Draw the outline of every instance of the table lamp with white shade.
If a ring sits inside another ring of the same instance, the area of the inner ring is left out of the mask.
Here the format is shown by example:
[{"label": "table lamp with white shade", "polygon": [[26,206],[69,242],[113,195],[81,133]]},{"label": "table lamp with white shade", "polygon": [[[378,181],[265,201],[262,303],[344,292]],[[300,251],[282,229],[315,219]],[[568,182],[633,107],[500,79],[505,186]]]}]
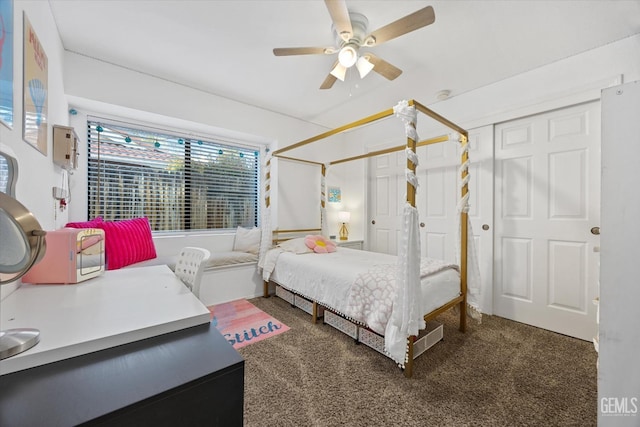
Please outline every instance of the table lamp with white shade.
[{"label": "table lamp with white shade", "polygon": [[339,239],[342,240],[348,240],[348,231],[347,224],[350,220],[350,212],[343,211],[339,211],[341,212],[338,212],[338,220],[341,224],[339,231]]}]

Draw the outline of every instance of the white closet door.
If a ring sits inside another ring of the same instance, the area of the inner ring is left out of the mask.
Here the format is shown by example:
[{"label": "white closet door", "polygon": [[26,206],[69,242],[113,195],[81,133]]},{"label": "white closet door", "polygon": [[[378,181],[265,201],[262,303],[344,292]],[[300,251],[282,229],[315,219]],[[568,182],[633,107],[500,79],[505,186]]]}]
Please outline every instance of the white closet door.
[{"label": "white closet door", "polygon": [[452,142],[445,142],[418,148],[419,164],[417,171],[419,185],[417,192],[416,202],[419,212],[420,224],[421,250],[422,256],[456,263],[456,249],[460,246],[456,241],[456,231],[458,226],[456,209],[459,196],[458,186],[456,177],[459,161],[456,143]]},{"label": "white closet door", "polygon": [[[457,231],[458,224],[456,207],[460,196],[457,178],[460,159],[456,142],[446,142],[418,148],[420,163],[417,170],[419,181],[416,202],[420,214],[421,232],[421,252],[423,256],[455,262],[459,245]],[[480,277],[483,291],[481,306],[487,313],[492,313],[493,259],[493,125],[469,131],[470,154],[470,215],[479,262]],[[397,255],[397,244],[401,230],[402,208],[406,193],[406,183],[405,178],[406,158],[403,151],[369,159],[368,168],[369,173],[368,204],[369,220],[367,240],[368,250]]]},{"label": "white closet door", "polygon": [[498,124],[495,128],[495,200],[496,204],[494,314],[517,321],[591,341],[596,330],[596,311],[592,301],[596,294],[598,274],[598,260],[594,248],[599,245],[599,237],[591,233],[590,228],[599,226],[600,199],[600,102],[593,102]]},{"label": "white closet door", "polygon": [[[419,164],[417,171],[419,185],[416,195],[416,204],[420,213],[421,235],[421,251],[423,256],[455,262],[457,245],[455,239],[457,226],[456,217],[456,206],[458,198],[456,175],[459,161],[455,142],[447,142],[418,148]],[[406,156],[403,150],[399,152],[375,157],[369,160],[369,187],[368,208],[370,213],[368,247],[372,251],[396,254],[401,231],[402,211],[406,197]]]},{"label": "white closet door", "polygon": [[401,197],[406,193],[406,184],[404,172],[406,165],[406,157],[404,151],[368,158],[368,213],[369,219],[367,229],[366,246],[371,251],[396,255],[398,237],[401,231],[402,203]]},{"label": "white closet door", "polygon": [[[458,229],[459,225],[457,207],[461,195],[458,180],[460,157],[457,143],[446,142],[419,149],[420,163],[418,170],[419,184],[417,203],[420,214],[422,255],[427,257],[456,262],[460,248]],[[469,204],[469,218],[472,226],[474,245],[477,254],[482,293],[480,301],[481,309],[488,314],[492,314],[493,257],[493,125],[469,130],[469,157],[470,161]]]},{"label": "white closet door", "polygon": [[493,125],[469,130],[469,154],[470,164],[469,171],[470,175],[469,190],[469,217],[472,227],[474,238],[474,243],[478,259],[478,266],[480,277],[482,294],[480,300],[480,307],[485,314],[493,314],[494,252],[494,227],[493,223],[494,213],[494,146],[493,142],[494,132]]}]

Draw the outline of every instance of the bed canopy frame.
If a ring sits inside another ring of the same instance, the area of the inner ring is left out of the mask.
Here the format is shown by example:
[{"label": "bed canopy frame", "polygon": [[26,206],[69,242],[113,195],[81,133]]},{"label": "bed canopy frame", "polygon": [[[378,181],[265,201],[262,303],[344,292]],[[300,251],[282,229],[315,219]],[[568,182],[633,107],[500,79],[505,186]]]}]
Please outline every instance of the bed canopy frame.
[{"label": "bed canopy frame", "polygon": [[[390,335],[406,337],[405,353],[401,360],[397,357],[391,356],[398,364],[404,367],[405,376],[411,377],[413,368],[413,344],[420,328],[424,328],[424,322],[431,320],[455,306],[459,306],[459,330],[465,333],[467,324],[468,228],[469,171],[468,134],[466,130],[414,100],[400,102],[394,107],[301,141],[267,154],[265,161],[265,217],[263,217],[262,244],[260,254],[262,259],[272,239],[270,215],[270,167],[272,157],[317,165],[321,167],[321,221],[324,232],[326,221],[326,201],[325,182],[327,167],[343,163],[382,155],[404,150],[407,156],[406,171],[406,187],[405,222],[404,236],[398,252],[399,264],[403,265],[405,271],[401,272],[397,302],[409,310],[409,319],[399,313],[400,319],[396,318],[396,331],[391,331]],[[412,302],[405,300],[411,297],[406,288],[412,284],[416,286],[419,280],[419,265],[420,251],[416,202],[417,177],[415,172],[418,162],[416,148],[453,140],[460,143],[460,165],[459,169],[460,189],[460,200],[457,208],[460,215],[460,295],[439,308],[425,315],[420,312],[420,320],[410,318],[417,312],[417,307],[405,307]],[[396,114],[405,124],[406,144],[323,163],[284,155],[284,153],[338,134],[376,122]],[[452,129],[453,133],[423,140],[419,140],[417,133],[417,111]],[[277,233],[306,233],[316,231],[318,229],[298,229],[284,230],[278,229]],[[268,296],[268,282],[264,282],[264,297]],[[407,231],[407,224],[414,232]],[[314,313],[316,313],[316,306],[314,301]]]}]

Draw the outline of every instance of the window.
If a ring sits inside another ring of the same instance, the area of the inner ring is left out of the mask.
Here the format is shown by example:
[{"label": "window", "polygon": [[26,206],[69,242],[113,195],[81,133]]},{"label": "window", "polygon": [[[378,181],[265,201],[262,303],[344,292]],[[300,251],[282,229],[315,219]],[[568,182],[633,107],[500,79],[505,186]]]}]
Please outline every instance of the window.
[{"label": "window", "polygon": [[87,122],[88,142],[88,218],[101,216],[106,220],[116,220],[144,216],[148,217],[153,231],[173,231],[223,229],[257,225],[259,202],[259,147],[217,142],[195,137],[168,133],[126,124],[94,120]]}]

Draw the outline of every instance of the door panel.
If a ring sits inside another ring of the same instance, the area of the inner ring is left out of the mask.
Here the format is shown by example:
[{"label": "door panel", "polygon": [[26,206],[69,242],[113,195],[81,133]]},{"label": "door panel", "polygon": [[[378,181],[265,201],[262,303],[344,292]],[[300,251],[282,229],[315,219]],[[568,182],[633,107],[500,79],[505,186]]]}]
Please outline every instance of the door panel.
[{"label": "door panel", "polygon": [[[457,180],[459,157],[457,143],[447,142],[418,148],[419,164],[416,172],[419,180],[416,201],[420,216],[420,236],[422,256],[455,262],[459,248],[457,203],[460,196]],[[486,313],[492,313],[493,267],[493,125],[469,131],[471,167],[469,218],[473,228],[483,292],[481,306]],[[397,243],[400,238],[406,183],[405,178],[406,158],[403,151],[369,159],[369,192],[368,201],[369,221],[367,241],[369,250],[397,254]],[[397,194],[392,195],[389,189],[396,187]],[[393,211],[397,217],[392,218]]]},{"label": "door panel", "polygon": [[482,291],[480,302],[480,307],[485,314],[493,314],[494,246],[494,224],[493,220],[494,198],[494,134],[493,125],[469,130],[469,154],[470,164],[469,171],[470,175],[469,188],[469,211],[468,215],[473,233]]},{"label": "door panel", "polygon": [[495,158],[496,175],[495,189],[496,205],[495,262],[498,267],[494,289],[494,307],[496,315],[590,341],[596,330],[595,307],[590,301],[596,296],[598,260],[595,250],[599,243],[599,237],[590,233],[590,228],[599,224],[600,194],[600,115],[599,102],[593,102],[498,124],[495,128],[496,153]]},{"label": "door panel", "polygon": [[397,254],[397,241],[400,231],[402,203],[399,198],[406,192],[401,186],[406,185],[404,179],[404,169],[406,161],[403,152],[373,157],[368,160],[369,181],[368,212],[367,238],[366,245],[370,251],[393,254]]}]

